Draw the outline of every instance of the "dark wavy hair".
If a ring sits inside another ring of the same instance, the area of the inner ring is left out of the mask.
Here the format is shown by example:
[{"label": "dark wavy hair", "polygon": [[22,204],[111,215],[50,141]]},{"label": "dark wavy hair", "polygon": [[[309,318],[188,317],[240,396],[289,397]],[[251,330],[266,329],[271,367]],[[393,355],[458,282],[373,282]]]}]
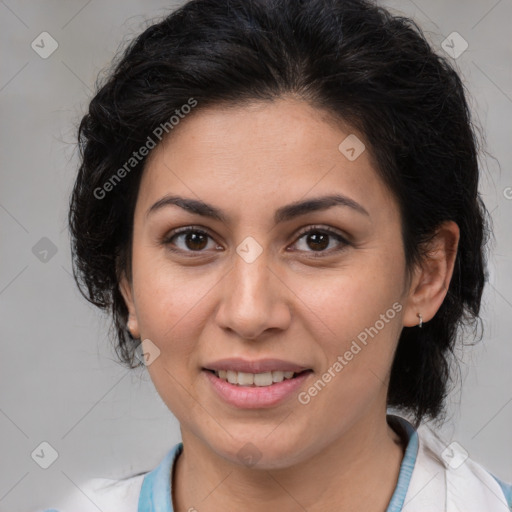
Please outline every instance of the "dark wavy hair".
[{"label": "dark wavy hair", "polygon": [[478,324],[481,298],[487,275],[485,247],[489,233],[487,211],[478,192],[479,171],[478,156],[480,143],[471,116],[462,80],[448,59],[434,52],[416,23],[365,0],[192,0],[146,29],[117,54],[105,76],[96,82],[96,92],[78,129],[80,165],[70,200],[69,219],[74,277],[82,294],[93,304],[112,313],[116,352],[122,362],[135,369],[134,351],[141,341],[133,339],[127,328],[127,308],[118,287],[121,271],[131,277],[133,213],[146,156],[101,199],[97,193],[146,141],[156,128],[166,122],[193,97],[197,103],[193,113],[214,105],[243,105],[253,100],[270,101],[291,95],[355,127],[363,135],[376,169],[399,204],[407,272],[423,260],[426,244],[442,221],[454,220],[460,228],[460,239],[452,278],[446,297],[434,318],[419,327],[403,327],[392,365],[387,404],[413,414],[416,427],[426,416],[435,419],[445,413],[444,406],[459,327]]}]

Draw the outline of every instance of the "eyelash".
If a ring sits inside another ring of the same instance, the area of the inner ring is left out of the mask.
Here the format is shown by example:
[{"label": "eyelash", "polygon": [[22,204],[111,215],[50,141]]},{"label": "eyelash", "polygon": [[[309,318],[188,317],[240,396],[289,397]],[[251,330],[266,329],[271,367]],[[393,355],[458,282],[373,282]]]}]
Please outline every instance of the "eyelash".
[{"label": "eyelash", "polygon": [[[342,248],[328,250],[314,251],[305,251],[312,253],[310,257],[316,258],[323,257],[334,253],[338,253],[346,249],[350,244],[342,235],[332,229],[319,226],[311,226],[299,232],[295,243],[305,236],[311,233],[318,233],[327,235],[335,238],[342,244]],[[163,244],[167,246],[172,252],[189,253],[196,253],[201,254],[204,250],[195,251],[172,248],[171,240],[180,235],[191,233],[199,233],[207,236],[213,239],[213,237],[203,228],[196,226],[189,226],[189,227],[177,229],[163,239]]]}]

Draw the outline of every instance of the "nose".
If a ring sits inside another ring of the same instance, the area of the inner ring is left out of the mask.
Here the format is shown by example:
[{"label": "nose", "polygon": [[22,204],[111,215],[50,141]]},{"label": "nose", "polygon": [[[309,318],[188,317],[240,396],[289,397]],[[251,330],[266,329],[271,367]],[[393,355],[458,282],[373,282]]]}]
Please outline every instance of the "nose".
[{"label": "nose", "polygon": [[216,315],[216,322],[222,329],[234,332],[241,338],[251,340],[262,338],[267,331],[273,335],[277,332],[287,329],[291,320],[291,313],[290,302],[293,294],[283,281],[283,277],[279,275],[279,271],[270,267],[268,259],[264,251],[256,260],[249,263],[237,254],[234,255],[234,262],[232,270],[226,275],[220,288],[220,302]]}]

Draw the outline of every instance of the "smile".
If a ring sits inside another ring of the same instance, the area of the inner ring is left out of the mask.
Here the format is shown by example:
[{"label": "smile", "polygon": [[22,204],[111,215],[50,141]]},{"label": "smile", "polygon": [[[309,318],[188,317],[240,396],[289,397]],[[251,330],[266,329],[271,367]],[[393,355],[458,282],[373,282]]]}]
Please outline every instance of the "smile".
[{"label": "smile", "polygon": [[[279,371],[266,372],[257,374],[222,370],[218,371],[203,369],[202,373],[207,379],[215,394],[225,402],[238,408],[248,409],[272,407],[295,395],[303,385],[304,381],[313,374],[313,370],[305,370],[298,373]],[[232,383],[230,379],[237,382]]]},{"label": "smile", "polygon": [[242,386],[257,386],[261,387],[270,385],[281,382],[286,379],[292,379],[297,373],[289,371],[277,371],[258,373],[239,372],[231,370],[219,370],[214,372],[216,376],[232,384]]}]

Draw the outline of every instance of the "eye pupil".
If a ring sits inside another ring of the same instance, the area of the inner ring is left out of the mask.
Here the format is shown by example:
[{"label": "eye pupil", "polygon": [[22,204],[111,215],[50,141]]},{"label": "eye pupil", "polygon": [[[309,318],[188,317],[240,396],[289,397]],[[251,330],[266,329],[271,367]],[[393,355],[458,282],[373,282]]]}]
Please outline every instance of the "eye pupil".
[{"label": "eye pupil", "polygon": [[[329,235],[322,233],[312,233],[307,236],[308,242],[312,241],[314,245],[316,244],[316,249],[319,250],[325,249],[329,244],[328,243],[328,239]],[[311,247],[312,249],[315,248],[315,247]]]},{"label": "eye pupil", "polygon": [[[204,234],[197,232],[190,232],[186,234],[186,243],[188,248],[194,250],[201,250],[206,246],[207,240],[206,236]],[[194,244],[200,244],[198,246]]]}]

